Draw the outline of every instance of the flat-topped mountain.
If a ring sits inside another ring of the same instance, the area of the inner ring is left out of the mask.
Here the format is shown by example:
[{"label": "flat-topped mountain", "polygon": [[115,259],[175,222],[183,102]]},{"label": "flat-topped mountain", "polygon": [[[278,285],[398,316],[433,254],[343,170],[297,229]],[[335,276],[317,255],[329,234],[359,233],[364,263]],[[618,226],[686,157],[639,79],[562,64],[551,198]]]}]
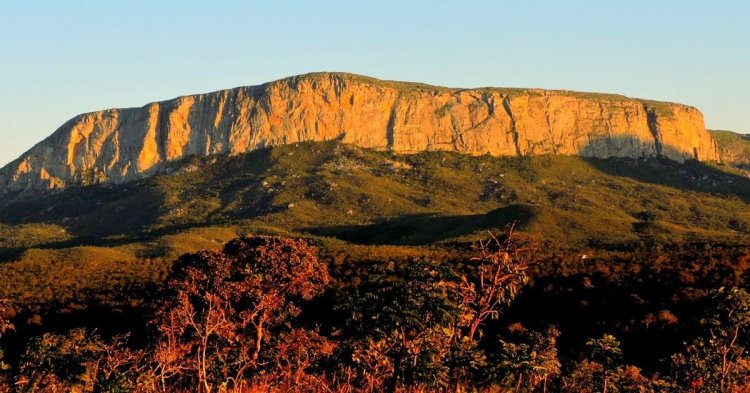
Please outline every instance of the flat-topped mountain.
[{"label": "flat-topped mountain", "polygon": [[71,184],[120,183],[158,173],[170,162],[192,155],[205,156],[225,153],[238,154],[270,146],[312,141],[338,140],[361,147],[407,153],[431,150],[455,151],[475,155],[517,156],[546,154],[577,155],[600,158],[664,156],[679,161],[694,159],[705,161],[718,160],[718,151],[714,141],[705,129],[702,115],[697,109],[684,105],[627,98],[623,96],[546,90],[489,88],[459,89],[381,80],[344,73],[314,73],[284,79],[257,86],[243,87],[152,103],[139,108],[111,109],[79,115],[65,123],[49,137],[0,170],[0,190],[47,189],[61,188]]}]

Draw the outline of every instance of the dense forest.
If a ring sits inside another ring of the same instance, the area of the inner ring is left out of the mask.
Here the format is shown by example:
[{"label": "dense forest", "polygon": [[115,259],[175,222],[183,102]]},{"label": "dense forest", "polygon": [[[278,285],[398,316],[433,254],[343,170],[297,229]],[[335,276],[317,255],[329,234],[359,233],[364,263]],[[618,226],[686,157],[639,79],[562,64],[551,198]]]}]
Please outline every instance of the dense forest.
[{"label": "dense forest", "polygon": [[301,239],[274,237],[245,237],[229,241],[223,249],[183,255],[172,265],[164,285],[147,289],[149,301],[116,310],[72,309],[59,313],[25,310],[20,305],[4,301],[0,328],[3,352],[0,391],[166,392],[315,391],[353,392],[382,391],[645,392],[742,392],[750,389],[750,356],[744,351],[750,339],[750,295],[744,290],[750,254],[743,248],[702,245],[586,254],[545,250],[536,239],[513,233],[512,227],[505,234],[472,244],[455,244],[453,249],[420,257],[383,258],[375,253],[332,255]]}]

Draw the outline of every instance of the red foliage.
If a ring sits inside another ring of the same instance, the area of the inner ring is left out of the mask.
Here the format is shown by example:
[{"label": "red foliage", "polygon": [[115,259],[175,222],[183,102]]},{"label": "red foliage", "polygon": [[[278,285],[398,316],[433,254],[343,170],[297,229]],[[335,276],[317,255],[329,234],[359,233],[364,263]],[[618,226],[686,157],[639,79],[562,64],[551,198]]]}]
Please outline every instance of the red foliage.
[{"label": "red foliage", "polygon": [[[155,365],[155,384],[166,390],[175,385],[206,392],[221,388],[242,389],[252,371],[272,367],[306,367],[312,355],[299,353],[297,360],[283,359],[279,355],[288,356],[290,342],[284,342],[282,333],[269,334],[270,330],[281,327],[282,323],[300,312],[297,301],[311,298],[323,290],[329,279],[326,266],[317,260],[314,248],[303,241],[272,237],[249,237],[229,242],[223,252],[207,251],[184,256],[177,261],[168,280],[168,291],[154,321],[160,337],[153,355]],[[315,333],[304,337],[316,344],[307,348],[311,351],[317,346],[328,352],[327,346]],[[298,339],[305,334],[292,330],[291,337]],[[265,348],[271,345],[275,340],[277,345],[274,349]]]}]

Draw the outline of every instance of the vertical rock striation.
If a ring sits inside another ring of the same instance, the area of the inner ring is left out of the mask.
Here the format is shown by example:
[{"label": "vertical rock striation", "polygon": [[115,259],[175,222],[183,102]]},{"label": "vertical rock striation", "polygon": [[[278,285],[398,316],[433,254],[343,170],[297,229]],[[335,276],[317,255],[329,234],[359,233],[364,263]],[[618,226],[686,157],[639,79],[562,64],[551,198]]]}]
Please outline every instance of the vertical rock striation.
[{"label": "vertical rock striation", "polygon": [[465,153],[510,156],[545,154],[580,155],[590,157],[647,157],[662,156],[681,161],[687,159],[718,160],[716,145],[704,127],[702,114],[694,108],[677,104],[631,99],[623,96],[529,89],[453,89],[410,83],[383,81],[356,75],[339,73],[315,73],[285,79],[258,86],[243,87],[148,104],[142,108],[113,109],[79,115],[63,125],[49,137],[0,170],[0,189],[12,190],[61,188],[71,184],[102,182],[119,183],[156,174],[167,163],[190,155],[237,154],[269,146],[309,141],[339,140],[362,147],[409,153],[430,150],[445,150]]}]

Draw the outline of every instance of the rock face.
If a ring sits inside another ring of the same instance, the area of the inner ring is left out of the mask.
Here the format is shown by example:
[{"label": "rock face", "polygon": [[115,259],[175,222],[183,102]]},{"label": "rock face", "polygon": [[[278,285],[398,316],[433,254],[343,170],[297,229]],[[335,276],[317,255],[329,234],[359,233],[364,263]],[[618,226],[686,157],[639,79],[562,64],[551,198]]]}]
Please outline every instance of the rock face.
[{"label": "rock face", "polygon": [[750,169],[750,135],[742,134],[724,130],[708,130],[709,134],[713,137],[717,144],[721,163],[728,164],[745,170]]},{"label": "rock face", "polygon": [[79,115],[61,126],[56,132],[0,171],[0,189],[11,190],[60,188],[73,184],[100,182],[120,183],[158,173],[167,163],[190,155],[237,154],[269,146],[308,141],[339,140],[362,147],[410,153],[426,150],[442,150],[503,156],[546,154],[580,155],[590,157],[647,157],[662,156],[681,161],[687,159],[718,160],[716,144],[705,130],[702,115],[697,109],[683,105],[632,99],[623,96],[529,89],[453,89],[409,83],[383,81],[356,75],[337,73],[316,73],[288,78],[258,86],[244,87],[152,103],[140,108],[113,109]]}]

